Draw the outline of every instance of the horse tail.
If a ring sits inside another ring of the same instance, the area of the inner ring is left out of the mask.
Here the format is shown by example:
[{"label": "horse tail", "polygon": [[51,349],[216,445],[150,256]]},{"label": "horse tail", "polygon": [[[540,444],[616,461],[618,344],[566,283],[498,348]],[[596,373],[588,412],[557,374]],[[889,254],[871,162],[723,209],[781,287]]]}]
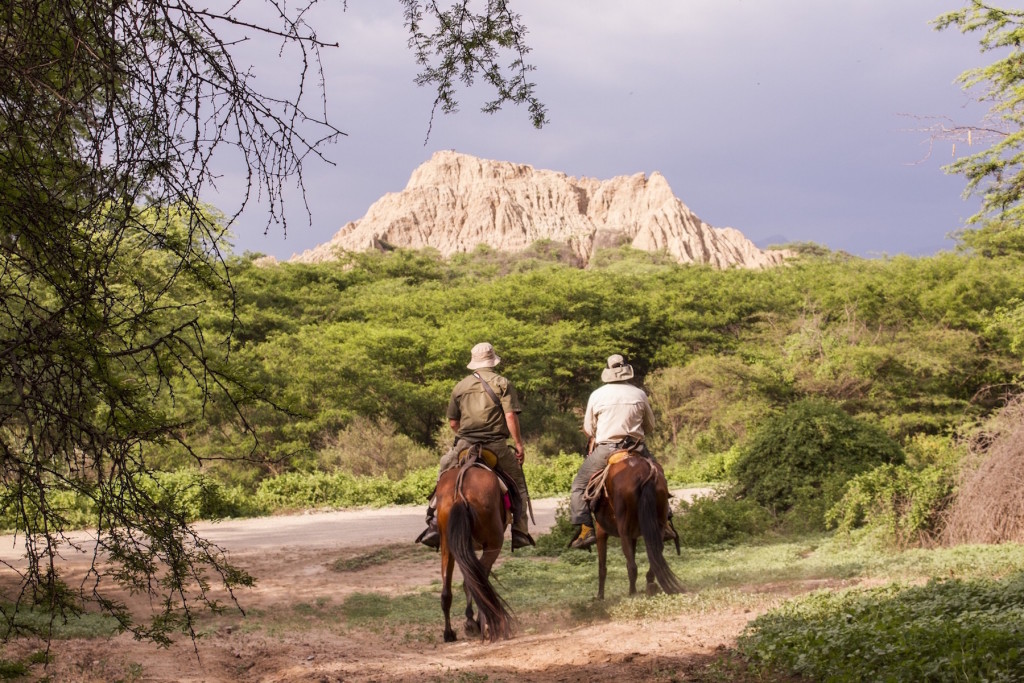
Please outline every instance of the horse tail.
[{"label": "horse tail", "polygon": [[481,627],[486,622],[488,639],[492,642],[513,636],[513,619],[506,601],[499,595],[490,582],[486,570],[475,553],[473,538],[473,529],[476,518],[476,511],[464,500],[457,500],[449,511],[447,534],[448,546],[463,576],[464,584],[470,596],[475,603],[482,618]]},{"label": "horse tail", "polygon": [[667,593],[672,594],[684,592],[683,585],[670,568],[664,556],[664,544],[662,538],[662,526],[657,511],[657,503],[656,484],[654,479],[648,479],[641,487],[638,505],[638,514],[641,533],[643,537],[650,566],[661,588]]}]

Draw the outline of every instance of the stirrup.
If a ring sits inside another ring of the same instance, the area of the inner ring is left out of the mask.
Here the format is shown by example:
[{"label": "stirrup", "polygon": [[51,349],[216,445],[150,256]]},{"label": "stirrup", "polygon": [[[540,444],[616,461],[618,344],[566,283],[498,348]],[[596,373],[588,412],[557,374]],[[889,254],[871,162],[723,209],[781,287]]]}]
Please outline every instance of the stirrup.
[{"label": "stirrup", "polygon": [[520,548],[537,545],[529,533],[513,529],[511,533],[511,546],[512,550],[520,549]]},{"label": "stirrup", "polygon": [[580,531],[575,539],[572,540],[569,546],[570,548],[579,549],[588,549],[597,542],[596,535],[593,528],[588,525],[582,525]]},{"label": "stirrup", "polygon": [[436,518],[432,517],[428,519],[426,529],[418,536],[414,542],[423,544],[428,547],[439,550],[441,538],[437,525]]}]

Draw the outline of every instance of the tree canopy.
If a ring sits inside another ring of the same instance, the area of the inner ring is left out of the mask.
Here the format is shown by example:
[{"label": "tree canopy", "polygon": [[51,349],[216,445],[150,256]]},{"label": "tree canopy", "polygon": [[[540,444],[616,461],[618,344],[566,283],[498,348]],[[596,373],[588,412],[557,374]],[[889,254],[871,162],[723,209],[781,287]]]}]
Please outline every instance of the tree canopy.
[{"label": "tree canopy", "polygon": [[[266,200],[268,225],[283,224],[282,187],[303,183],[304,164],[343,132],[325,117],[320,52],[330,46],[307,20],[316,1],[252,0],[209,10],[205,4],[162,0],[13,0],[0,9],[0,369],[0,506],[15,510],[27,557],[18,588],[0,596],[0,612],[8,635],[24,627],[15,615],[27,607],[42,607],[55,620],[93,603],[117,617],[123,628],[163,642],[176,629],[192,633],[195,606],[220,607],[211,596],[208,573],[229,590],[252,580],[192,531],[175,495],[162,495],[147,484],[153,447],[176,443],[195,460],[205,456],[190,445],[189,427],[220,410],[232,414],[253,455],[258,445],[241,408],[254,394],[232,369],[233,281],[221,248],[226,231],[254,195]],[[503,0],[493,0],[479,13],[470,13],[468,1],[444,5],[404,1],[410,44],[423,69],[421,83],[436,86],[442,111],[455,108],[455,82],[471,83],[478,74],[497,92],[487,111],[508,103],[526,103],[537,126],[545,112],[527,79],[525,27]],[[233,54],[240,41],[258,34],[298,51],[291,95],[264,94]],[[69,509],[81,498],[90,501],[99,552],[89,580],[74,590],[63,581],[60,552],[75,546],[67,534]],[[213,158],[227,151],[242,156],[247,172],[246,192],[225,218],[198,200],[216,180]],[[151,594],[160,608],[149,623],[139,623],[113,595],[116,588]],[[228,310],[228,323],[211,335],[210,320]],[[216,314],[206,313],[212,300],[223,304]],[[509,50],[513,56],[507,69],[500,61]]]},{"label": "tree canopy", "polygon": [[962,232],[961,237],[965,245],[984,254],[1020,253],[1024,248],[1024,54],[1021,50],[1021,42],[1024,37],[1024,11],[997,7],[979,0],[971,0],[966,7],[940,16],[935,23],[939,30],[956,27],[963,33],[981,32],[979,44],[982,52],[996,52],[999,56],[993,63],[965,71],[959,78],[965,89],[977,92],[978,101],[990,103],[989,121],[973,129],[993,135],[997,141],[985,150],[960,158],[946,168],[951,172],[964,175],[967,179],[966,193],[980,195],[982,209],[969,221],[979,226]]}]

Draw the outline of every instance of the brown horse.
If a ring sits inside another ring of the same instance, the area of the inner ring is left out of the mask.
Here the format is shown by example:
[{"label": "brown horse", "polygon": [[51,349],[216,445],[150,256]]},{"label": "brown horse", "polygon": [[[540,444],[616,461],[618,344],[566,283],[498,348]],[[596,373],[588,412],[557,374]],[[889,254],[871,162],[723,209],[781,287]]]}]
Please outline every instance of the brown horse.
[{"label": "brown horse", "polygon": [[[680,593],[685,590],[664,559],[663,526],[672,526],[668,516],[668,487],[662,468],[651,459],[631,453],[623,457],[616,454],[610,458],[604,481],[603,493],[598,500],[594,512],[599,563],[599,585],[598,598],[603,600],[606,575],[607,544],[609,535],[619,537],[626,561],[630,587],[629,595],[636,594],[637,567],[636,558],[637,538],[644,538],[649,564],[647,575],[647,593],[652,594],[657,591],[656,581],[666,593]],[[676,534],[676,549],[679,553],[679,540]]]},{"label": "brown horse", "polygon": [[[457,639],[451,626],[450,611],[452,600],[452,574],[456,562],[461,572],[467,601],[465,626],[467,635],[480,635],[491,642],[510,637],[513,632],[513,618],[506,603],[490,583],[489,573],[501,550],[510,516],[505,504],[505,496],[494,471],[465,462],[461,467],[448,470],[440,476],[436,491],[438,525],[441,535],[440,547],[442,582],[441,601],[445,619],[444,641],[449,643]],[[479,611],[479,621],[473,617],[473,602]]]}]

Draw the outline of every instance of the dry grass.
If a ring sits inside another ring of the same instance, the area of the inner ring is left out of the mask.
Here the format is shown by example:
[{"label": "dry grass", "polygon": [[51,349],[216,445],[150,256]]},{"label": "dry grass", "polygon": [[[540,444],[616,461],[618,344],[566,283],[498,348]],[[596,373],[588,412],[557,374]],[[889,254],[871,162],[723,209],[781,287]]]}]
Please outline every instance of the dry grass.
[{"label": "dry grass", "polygon": [[1018,396],[1011,401],[972,443],[970,459],[962,471],[956,499],[947,511],[941,542],[946,545],[977,543],[1024,542],[1024,396]]}]

